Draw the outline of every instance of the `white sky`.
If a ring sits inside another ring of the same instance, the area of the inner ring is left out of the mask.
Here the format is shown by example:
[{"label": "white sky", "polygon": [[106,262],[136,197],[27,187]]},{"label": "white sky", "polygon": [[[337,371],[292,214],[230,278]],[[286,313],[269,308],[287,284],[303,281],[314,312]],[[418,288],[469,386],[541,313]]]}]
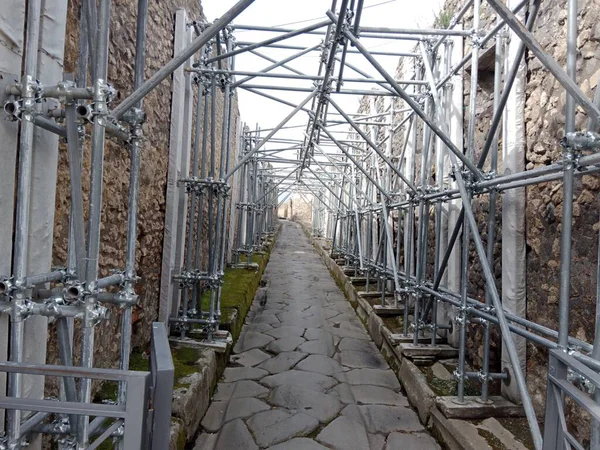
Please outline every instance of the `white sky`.
[{"label": "white sky", "polygon": [[[325,12],[331,8],[331,0],[255,0],[233,23],[239,25],[280,26],[297,29],[325,20]],[[420,28],[430,27],[437,13],[443,4],[443,0],[365,0],[361,22],[362,26],[402,28]],[[242,120],[253,130],[257,125],[262,129],[272,128],[288,115],[292,108],[242,89],[238,89],[239,106]],[[376,51],[401,52],[411,51],[416,42],[360,38],[367,49]],[[273,63],[250,53],[244,53],[235,57],[235,70],[256,72],[263,69]],[[202,5],[208,20],[213,21],[234,5],[238,0],[203,0]],[[313,52],[289,63],[291,67],[308,75],[317,75],[320,53]],[[281,85],[313,88],[313,81],[267,78],[256,78],[248,83],[259,85]],[[236,30],[234,34],[238,42],[257,42],[276,36],[278,33]],[[349,54],[346,61],[377,79],[383,79],[360,54]],[[303,35],[280,42],[284,44],[307,47],[318,44],[324,36]],[[349,113],[356,112],[360,96],[338,94],[332,97]],[[308,93],[272,90],[262,91],[296,104],[307,98]],[[277,60],[283,59],[299,51],[283,49],[263,49],[257,51]],[[398,56],[377,56],[378,61],[393,75],[398,63]],[[279,132],[276,137],[303,139],[302,127]],[[374,89],[372,84],[345,82],[343,88],[366,90]],[[301,111],[288,123],[288,126],[306,124],[308,115]],[[349,77],[362,78],[355,72],[346,68],[344,74]],[[286,152],[278,156],[295,159],[295,152]],[[291,74],[292,72],[279,67],[274,73]],[[281,144],[274,143],[265,148],[281,148]],[[339,130],[348,129],[340,126]]]}]

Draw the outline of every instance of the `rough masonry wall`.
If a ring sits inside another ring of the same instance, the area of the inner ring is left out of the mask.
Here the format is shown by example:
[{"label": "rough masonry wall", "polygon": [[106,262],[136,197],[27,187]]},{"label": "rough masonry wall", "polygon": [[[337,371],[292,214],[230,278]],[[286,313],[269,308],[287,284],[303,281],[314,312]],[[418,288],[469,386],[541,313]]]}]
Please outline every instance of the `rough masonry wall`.
[{"label": "rough masonry wall", "polygon": [[[527,211],[526,222],[527,256],[527,319],[554,329],[558,328],[558,297],[560,266],[560,242],[562,203],[562,181],[526,188]],[[600,178],[596,175],[575,178],[574,228],[571,303],[571,335],[589,342],[593,341],[593,315],[589,313],[595,310],[596,283],[595,278],[598,247]],[[533,55],[526,51],[527,77],[525,108],[526,148],[526,166],[528,170],[560,161],[562,157],[562,148],[559,143],[564,134],[566,94],[561,86]],[[592,99],[600,77],[600,0],[579,0],[577,81],[585,93]],[[534,30],[535,35],[547,52],[564,67],[566,63],[566,10],[564,1],[550,0],[542,2]],[[476,104],[475,161],[479,158],[489,127],[493,111],[493,67],[480,71]],[[538,413],[543,414],[545,401],[547,350],[528,342],[527,355],[527,382]],[[484,279],[475,249],[471,243],[469,263],[469,295],[480,300],[485,298]],[[496,212],[496,236],[494,248],[494,271],[499,291],[501,288],[501,215],[502,201],[499,197]],[[484,245],[487,240],[487,220],[489,209],[489,196],[474,200],[474,208]],[[471,326],[469,333],[469,359],[476,369],[481,362],[481,327]],[[469,120],[470,76],[468,69],[464,75],[464,123],[465,143]],[[448,0],[438,18],[438,22],[448,19],[465,3],[461,0]],[[492,341],[492,369],[500,367],[500,337],[495,330]],[[490,29],[496,19],[486,2],[482,2],[481,27]],[[419,127],[415,165],[417,180],[419,175],[422,140],[422,131]],[[575,124],[578,130],[586,128],[586,118],[579,107]],[[404,134],[400,131],[395,136],[393,153],[397,154],[403,143],[398,137]],[[462,21],[465,29],[472,28],[473,16],[471,10]],[[399,78],[406,76],[402,61],[396,71]],[[361,113],[370,110],[366,98],[361,104]],[[500,151],[498,161],[500,174],[502,172],[502,155]],[[589,435],[583,426],[581,435]],[[484,170],[490,169],[489,158]],[[486,47],[495,45],[492,39]],[[465,55],[471,49],[465,45]]]},{"label": "rough masonry wall", "polygon": [[[149,341],[152,323],[157,317],[164,225],[166,181],[168,158],[171,103],[171,77],[169,77],[144,99],[144,110],[147,114],[142,148],[136,264],[139,281],[135,287],[140,299],[134,317],[133,346],[145,346]],[[100,260],[100,277],[107,276],[115,269],[123,270],[125,259],[128,191],[129,187],[129,148],[121,143],[108,140],[105,151]],[[137,0],[112,1],[111,16],[109,70],[108,80],[119,92],[118,99],[109,106],[113,108],[133,91],[133,83],[137,11]],[[145,77],[149,77],[173,57],[174,13],[184,7],[192,20],[200,20],[203,16],[200,2],[193,0],[163,0],[149,2]],[[60,155],[56,207],[54,245],[54,264],[65,265],[67,254],[68,226],[70,195],[66,146],[62,145]],[[96,340],[95,367],[114,367],[118,364],[121,310],[112,307],[111,318],[96,327]],[[65,71],[76,73],[79,29],[80,0],[69,2],[67,37],[65,53]],[[85,209],[87,205],[90,163],[89,138],[85,144],[83,177]],[[217,89],[217,154],[220,155],[220,134],[223,111],[223,94]],[[48,360],[57,361],[55,336],[51,336]],[[80,335],[76,329],[74,350],[76,361],[80,353]],[[237,112],[235,112],[233,127],[237,130]],[[194,118],[196,108],[194,100]]]},{"label": "rough masonry wall", "polygon": [[[527,290],[527,313],[529,319],[556,329],[558,318],[558,297],[560,266],[560,234],[562,227],[562,182],[556,182],[527,188],[527,270],[529,275]],[[597,252],[600,180],[596,174],[575,179],[571,292],[571,312],[570,335],[592,343],[594,337],[593,314],[595,310]],[[559,143],[564,134],[565,116],[564,112],[566,97],[564,90],[536,59],[528,55],[528,80],[525,113],[528,170],[562,160],[562,149]],[[600,2],[596,0],[579,0],[578,29],[577,81],[586,95],[592,98],[600,77]],[[566,63],[566,14],[564,1],[550,0],[542,2],[534,33],[546,50],[564,67]],[[528,382],[535,395],[535,404],[541,406],[545,400],[545,387],[547,352],[529,343],[528,348]],[[578,108],[576,119],[576,130],[586,129],[585,117]]]}]

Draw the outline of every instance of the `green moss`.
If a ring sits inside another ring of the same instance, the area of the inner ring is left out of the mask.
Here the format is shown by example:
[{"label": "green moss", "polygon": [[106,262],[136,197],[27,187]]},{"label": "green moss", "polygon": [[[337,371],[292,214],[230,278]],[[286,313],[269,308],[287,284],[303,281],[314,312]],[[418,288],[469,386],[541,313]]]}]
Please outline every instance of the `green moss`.
[{"label": "green moss", "polygon": [[493,450],[508,450],[508,448],[492,433],[486,430],[480,429],[478,427],[478,431],[479,435],[483,437],[488,443]]},{"label": "green moss", "polygon": [[381,318],[384,324],[391,332],[395,333],[399,333],[403,332],[404,328],[404,318],[402,314],[397,316],[385,316]]},{"label": "green moss", "polygon": [[104,381],[99,390],[95,396],[95,402],[108,401],[116,401],[118,396],[118,382]]},{"label": "green moss", "polygon": [[[528,423],[525,418],[497,418],[501,425],[514,435],[516,439],[524,445],[528,449],[532,450],[535,448]],[[543,422],[541,425],[543,433]]]},{"label": "green moss", "polygon": [[[438,396],[457,396],[457,388],[458,384],[456,380],[443,380],[439,379],[433,375],[433,372],[429,366],[420,366],[419,369],[423,372],[430,387]],[[470,379],[465,379],[465,396],[477,396],[481,395],[481,385],[476,380]]]},{"label": "green moss", "polygon": [[440,28],[445,29],[449,27],[453,16],[453,11],[444,9],[444,10],[441,11],[435,16],[434,25]]},{"label": "green moss", "polygon": [[[253,254],[248,262],[257,264],[259,269],[253,268],[237,268],[229,267],[225,269],[221,294],[222,328],[228,330],[232,335],[234,342],[239,336],[244,319],[254,298],[256,291],[260,285],[260,281],[269,259],[275,239],[271,245],[263,254]],[[203,295],[201,299],[205,310],[208,306],[211,292],[207,291]]]},{"label": "green moss", "polygon": [[115,448],[111,439],[107,439],[98,446],[98,450],[112,450]]},{"label": "green moss", "polygon": [[130,370],[137,371],[150,371],[149,365],[149,361],[147,357],[141,352],[133,352],[130,357],[130,365],[129,363]]},{"label": "green moss", "polygon": [[196,363],[200,357],[199,351],[196,349],[188,347],[182,347],[178,348],[173,348],[172,353],[174,368],[174,390],[183,387],[189,387],[189,383],[181,383],[180,380],[194,373],[198,372],[198,367]]},{"label": "green moss", "polygon": [[180,419],[172,417],[172,426],[176,424],[182,425],[179,433],[177,437],[176,446],[176,450],[185,450],[186,444],[186,435],[185,430],[183,426],[183,422]]}]

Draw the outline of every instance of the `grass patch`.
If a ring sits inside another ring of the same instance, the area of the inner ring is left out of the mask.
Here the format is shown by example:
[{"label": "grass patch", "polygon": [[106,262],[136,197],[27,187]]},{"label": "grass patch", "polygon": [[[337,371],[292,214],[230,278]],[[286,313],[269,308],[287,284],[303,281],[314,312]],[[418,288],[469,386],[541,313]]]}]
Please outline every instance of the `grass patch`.
[{"label": "grass patch", "polygon": [[[535,448],[527,420],[524,418],[497,418],[501,425],[507,429],[511,433],[515,436],[515,439],[522,443],[526,448],[532,450]],[[543,433],[543,423],[541,424],[542,431]]]},{"label": "grass patch", "polygon": [[[430,366],[417,366],[425,376],[429,386],[438,396],[456,396],[458,384],[456,380],[442,380],[435,377]],[[472,379],[465,379],[465,396],[477,396],[481,395],[481,387],[480,383]]]},{"label": "grass patch", "polygon": [[438,13],[434,15],[435,19],[434,22],[434,26],[442,29],[446,29],[450,26],[454,12],[449,9],[443,9]]},{"label": "grass patch", "polygon": [[172,353],[174,368],[174,390],[183,387],[189,387],[189,384],[180,382],[180,380],[199,371],[196,363],[201,356],[198,350],[190,347],[181,347],[179,348],[172,348]]},{"label": "grass patch", "polygon": [[149,363],[149,359],[141,352],[133,352],[130,357],[130,362],[129,366],[130,370],[137,371],[150,371]]},{"label": "grass patch", "polygon": [[[221,321],[221,328],[230,332],[235,342],[238,338],[245,318],[254,298],[256,292],[260,284],[263,273],[268,262],[275,239],[273,239],[271,246],[262,254],[252,254],[249,262],[258,264],[258,269],[252,268],[241,268],[227,267],[224,272],[223,282],[221,290],[221,308],[222,314]],[[201,298],[202,305],[204,310],[208,309],[210,298],[210,291],[205,291]],[[200,325],[194,328],[201,328]]]},{"label": "grass patch", "polygon": [[492,433],[486,430],[485,430],[478,428],[478,434],[484,438],[493,450],[508,450],[508,448]]},{"label": "grass patch", "polygon": [[[403,315],[398,315],[396,316],[383,316],[381,317],[383,324],[387,327],[390,332],[397,334],[403,333],[404,329],[404,319]],[[378,304],[381,304],[380,300]]]}]

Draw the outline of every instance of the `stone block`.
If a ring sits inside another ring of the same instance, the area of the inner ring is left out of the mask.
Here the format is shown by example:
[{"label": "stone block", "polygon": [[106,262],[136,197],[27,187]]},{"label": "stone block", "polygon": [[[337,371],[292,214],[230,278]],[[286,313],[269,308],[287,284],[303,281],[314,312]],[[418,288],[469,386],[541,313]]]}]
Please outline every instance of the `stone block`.
[{"label": "stone block", "polygon": [[459,404],[455,402],[455,397],[437,397],[436,404],[439,410],[443,413],[445,417],[453,419],[483,419],[491,417],[524,417],[524,412],[523,407],[515,404],[500,396],[491,396],[486,404],[479,401],[479,397],[465,397],[465,403]]},{"label": "stone block", "polygon": [[217,380],[217,360],[215,352],[211,350],[205,349],[200,351],[201,356],[196,363],[198,371],[175,382],[183,385],[173,391],[172,415],[181,420],[186,436],[187,442],[194,437],[198,429],[201,420],[209,406],[212,389]]},{"label": "stone block", "polygon": [[403,359],[400,368],[399,377],[410,402],[417,410],[420,419],[423,423],[427,423],[431,410],[434,405],[436,396],[432,389],[428,385],[426,378],[416,365],[407,359]]},{"label": "stone block", "polygon": [[369,315],[367,322],[369,334],[378,348],[381,347],[383,341],[383,337],[381,333],[381,330],[383,326],[383,320],[374,313],[372,311]]},{"label": "stone block", "polygon": [[398,316],[403,315],[404,311],[404,305],[398,305],[398,307],[388,306],[374,305],[373,308],[374,312],[379,316],[383,317]]},{"label": "stone block", "polygon": [[448,345],[415,345],[411,343],[403,343],[399,345],[402,353],[405,357],[412,358],[437,358],[444,359],[455,358],[458,354],[458,349],[452,347]]}]

